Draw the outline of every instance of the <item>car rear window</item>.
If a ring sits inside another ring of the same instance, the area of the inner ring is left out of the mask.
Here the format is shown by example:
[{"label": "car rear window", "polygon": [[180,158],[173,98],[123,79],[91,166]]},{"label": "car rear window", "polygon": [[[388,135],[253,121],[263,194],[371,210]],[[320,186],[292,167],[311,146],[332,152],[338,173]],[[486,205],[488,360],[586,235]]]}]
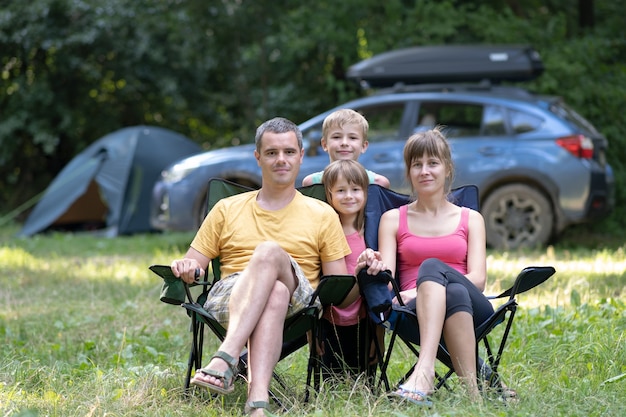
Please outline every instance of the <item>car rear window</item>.
[{"label": "car rear window", "polygon": [[552,101],[549,107],[549,111],[561,118],[567,121],[578,128],[584,132],[594,135],[598,135],[599,134],[596,128],[588,121],[574,110],[561,101]]},{"label": "car rear window", "polygon": [[509,110],[510,121],[513,130],[515,134],[520,134],[530,132],[538,129],[541,127],[543,120],[539,117],[524,112],[513,110]]}]

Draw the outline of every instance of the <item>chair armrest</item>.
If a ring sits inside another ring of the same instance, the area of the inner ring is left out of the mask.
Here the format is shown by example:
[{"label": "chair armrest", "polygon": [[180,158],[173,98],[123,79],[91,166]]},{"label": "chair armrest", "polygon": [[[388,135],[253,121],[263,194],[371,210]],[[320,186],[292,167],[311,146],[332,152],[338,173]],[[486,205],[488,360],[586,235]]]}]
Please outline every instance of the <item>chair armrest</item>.
[{"label": "chair armrest", "polygon": [[185,303],[187,296],[188,302],[193,303],[194,301],[189,290],[190,286],[202,285],[206,288],[214,283],[206,280],[207,273],[205,273],[205,281],[197,281],[189,285],[179,278],[175,276],[171,270],[171,267],[166,265],[152,265],[148,268],[163,279],[163,283],[160,296],[161,301],[169,304],[178,305]]},{"label": "chair armrest", "polygon": [[555,274],[555,268],[551,266],[531,266],[523,269],[518,275],[512,286],[507,289],[500,294],[486,297],[489,299],[494,299],[508,297],[512,300],[518,294],[525,292],[541,284]]},{"label": "chair armrest", "polygon": [[320,303],[324,306],[341,304],[345,299],[356,283],[356,278],[352,275],[330,275],[322,277],[312,297],[309,305],[313,305],[316,299],[319,299]]}]

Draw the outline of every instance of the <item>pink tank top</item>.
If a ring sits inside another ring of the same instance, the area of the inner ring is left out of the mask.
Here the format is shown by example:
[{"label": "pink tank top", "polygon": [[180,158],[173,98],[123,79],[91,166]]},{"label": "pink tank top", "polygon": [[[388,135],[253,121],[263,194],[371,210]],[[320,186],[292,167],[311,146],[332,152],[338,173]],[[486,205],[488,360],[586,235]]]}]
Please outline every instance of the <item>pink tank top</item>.
[{"label": "pink tank top", "polygon": [[460,221],[455,231],[448,235],[432,237],[425,237],[412,234],[408,228],[407,215],[408,205],[399,207],[399,225],[397,234],[398,272],[401,291],[415,288],[419,268],[422,262],[429,258],[437,258],[464,275],[467,273],[467,249],[469,213],[469,208],[462,207]]},{"label": "pink tank top", "polygon": [[[333,306],[326,308],[323,317],[336,326],[347,326],[357,324],[361,319],[365,317],[365,312],[360,295],[353,303],[343,309]],[[364,237],[357,232],[350,235],[346,235],[346,239],[350,247],[352,252],[345,257],[347,270],[349,274],[353,274],[356,267],[358,257],[366,248]]]}]

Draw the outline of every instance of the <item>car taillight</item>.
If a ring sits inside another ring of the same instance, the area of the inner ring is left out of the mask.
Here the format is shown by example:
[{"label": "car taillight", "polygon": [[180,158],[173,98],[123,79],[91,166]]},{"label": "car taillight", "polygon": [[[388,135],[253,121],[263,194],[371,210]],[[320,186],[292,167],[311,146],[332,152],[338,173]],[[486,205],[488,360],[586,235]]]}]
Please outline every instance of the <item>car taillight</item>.
[{"label": "car taillight", "polygon": [[565,149],[578,158],[589,159],[593,158],[594,147],[593,143],[591,139],[583,135],[571,135],[573,136],[562,137],[557,139],[556,142],[557,144]]}]

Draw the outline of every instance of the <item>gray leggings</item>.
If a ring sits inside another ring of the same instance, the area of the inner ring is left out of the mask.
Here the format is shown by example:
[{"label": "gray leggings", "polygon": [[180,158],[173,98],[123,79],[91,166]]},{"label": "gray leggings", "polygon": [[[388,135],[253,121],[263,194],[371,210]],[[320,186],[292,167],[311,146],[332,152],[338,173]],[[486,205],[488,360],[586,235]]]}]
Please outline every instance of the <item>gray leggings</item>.
[{"label": "gray leggings", "polygon": [[463,311],[467,312],[473,316],[474,325],[475,329],[494,313],[492,305],[480,290],[462,274],[438,259],[432,258],[425,260],[421,265],[418,272],[417,285],[417,289],[423,282],[432,281],[446,287],[446,319],[455,313]]}]

